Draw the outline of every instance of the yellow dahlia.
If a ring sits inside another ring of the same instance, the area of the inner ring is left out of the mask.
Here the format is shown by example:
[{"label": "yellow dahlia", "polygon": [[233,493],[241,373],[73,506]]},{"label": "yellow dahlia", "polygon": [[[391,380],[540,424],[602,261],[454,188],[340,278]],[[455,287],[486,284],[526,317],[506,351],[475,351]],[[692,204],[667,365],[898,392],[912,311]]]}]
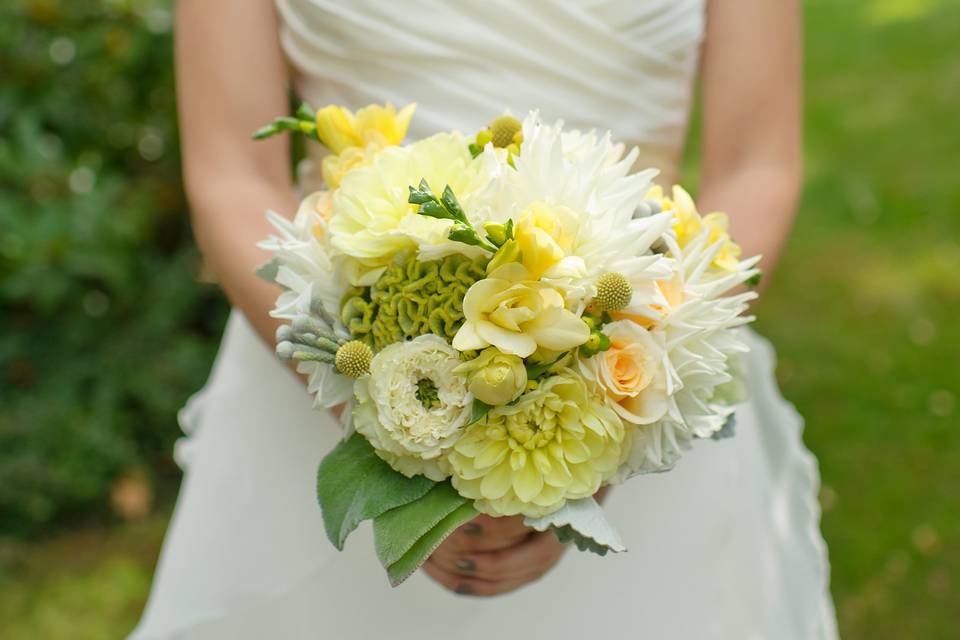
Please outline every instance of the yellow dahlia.
[{"label": "yellow dahlia", "polygon": [[493,408],[484,420],[469,426],[448,454],[453,484],[460,494],[475,501],[480,511],[496,516],[523,514],[538,518],[561,508],[567,500],[592,496],[606,480],[614,474],[622,458],[625,434],[622,421],[612,409],[589,393],[583,379],[570,369],[562,369],[559,373],[543,380],[514,404]]}]

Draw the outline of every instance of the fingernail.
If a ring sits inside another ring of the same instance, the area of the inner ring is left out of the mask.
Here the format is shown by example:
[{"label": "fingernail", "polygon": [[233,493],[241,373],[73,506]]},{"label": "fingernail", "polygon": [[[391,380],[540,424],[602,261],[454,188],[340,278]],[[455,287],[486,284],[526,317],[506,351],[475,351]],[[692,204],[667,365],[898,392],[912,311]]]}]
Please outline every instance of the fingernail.
[{"label": "fingernail", "polygon": [[474,536],[481,536],[483,533],[483,528],[481,525],[471,522],[463,525],[463,533],[467,535]]},{"label": "fingernail", "polygon": [[455,566],[458,571],[465,573],[471,573],[476,570],[476,566],[474,561],[468,558],[464,558],[456,561]]},{"label": "fingernail", "polygon": [[455,589],[455,593],[462,595],[473,595],[474,591],[472,586],[468,584],[461,584]]}]

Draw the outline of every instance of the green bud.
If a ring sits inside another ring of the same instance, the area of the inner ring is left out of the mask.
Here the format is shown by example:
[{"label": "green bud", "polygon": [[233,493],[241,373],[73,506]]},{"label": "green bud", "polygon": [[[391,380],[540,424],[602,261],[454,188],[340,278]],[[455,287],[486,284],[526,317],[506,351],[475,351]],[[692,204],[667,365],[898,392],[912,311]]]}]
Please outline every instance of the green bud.
[{"label": "green bud", "polygon": [[507,229],[504,224],[491,222],[486,222],[483,226],[489,240],[498,247],[502,246],[507,241],[508,237]]},{"label": "green bud", "polygon": [[484,129],[477,133],[476,140],[477,146],[481,148],[485,147],[487,143],[491,142],[493,139],[493,132],[488,128]]},{"label": "green bud", "polygon": [[519,245],[515,240],[512,239],[505,242],[497,251],[487,265],[486,270],[488,276],[501,266],[506,264],[519,261],[522,255]]}]

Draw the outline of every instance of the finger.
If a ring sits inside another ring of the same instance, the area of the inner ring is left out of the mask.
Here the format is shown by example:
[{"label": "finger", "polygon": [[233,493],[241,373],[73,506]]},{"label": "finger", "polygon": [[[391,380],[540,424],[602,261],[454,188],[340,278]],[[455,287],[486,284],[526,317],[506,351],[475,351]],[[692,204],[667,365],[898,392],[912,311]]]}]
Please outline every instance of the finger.
[{"label": "finger", "polygon": [[523,525],[521,517],[503,518],[497,518],[481,515],[458,529],[448,537],[448,548],[455,547],[463,551],[486,551],[509,547],[523,540],[530,534],[531,530]]},{"label": "finger", "polygon": [[448,572],[432,563],[428,563],[423,566],[423,571],[443,587],[456,594],[467,596],[489,597],[509,593],[535,580],[538,576],[500,581],[488,581],[476,577],[464,576]]},{"label": "finger", "polygon": [[523,541],[513,546],[495,551],[483,552],[462,551],[455,548],[436,553],[431,557],[431,561],[445,571],[458,575],[496,581],[503,580],[529,578],[541,575],[550,569],[564,552],[565,546],[551,534],[536,533],[529,536]]}]

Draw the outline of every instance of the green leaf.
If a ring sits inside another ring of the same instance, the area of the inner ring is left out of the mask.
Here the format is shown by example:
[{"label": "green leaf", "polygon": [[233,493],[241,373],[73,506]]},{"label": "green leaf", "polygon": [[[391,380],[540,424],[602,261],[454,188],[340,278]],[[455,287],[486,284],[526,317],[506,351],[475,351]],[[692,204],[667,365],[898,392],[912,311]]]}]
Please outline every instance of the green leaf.
[{"label": "green leaf", "polygon": [[309,103],[303,101],[297,109],[295,114],[297,118],[313,122],[316,118],[316,112]]},{"label": "green leaf", "polygon": [[300,119],[289,117],[278,117],[271,123],[263,127],[252,134],[252,138],[256,140],[264,139],[283,131],[300,131]]},{"label": "green leaf", "polygon": [[755,288],[760,284],[762,276],[762,272],[759,271],[743,282],[745,285],[751,288]]},{"label": "green leaf", "polygon": [[465,503],[447,516],[426,534],[416,541],[409,551],[387,569],[388,578],[392,586],[397,586],[403,582],[418,569],[443,541],[448,536],[461,525],[474,518],[478,513],[471,503]]},{"label": "green leaf", "polygon": [[524,364],[527,371],[528,380],[536,380],[546,373],[550,368],[562,360],[568,353],[564,352],[555,359],[549,362],[537,364]]},{"label": "green leaf", "polygon": [[449,211],[453,218],[466,224],[469,224],[468,220],[462,208],[450,186],[446,185],[442,193],[441,200],[444,207]]},{"label": "green leaf", "polygon": [[448,239],[470,245],[480,245],[481,241],[473,229],[458,227],[454,227],[448,234]]},{"label": "green leaf", "polygon": [[472,411],[471,418],[467,426],[475,423],[483,419],[489,412],[492,408],[492,406],[477,399],[474,399],[472,406]]},{"label": "green leaf", "polygon": [[435,196],[429,190],[419,189],[409,185],[409,190],[408,203],[413,204],[421,205],[427,202],[431,202],[436,200]]},{"label": "green leaf", "polygon": [[454,529],[477,513],[466,498],[459,495],[448,481],[435,485],[428,493],[416,500],[383,513],[374,519],[375,550],[382,565],[387,569],[391,584],[395,586],[407,578]]},{"label": "green leaf", "polygon": [[318,470],[317,491],[327,535],[336,548],[341,550],[348,535],[364,520],[375,518],[386,512],[417,500],[429,492],[436,483],[422,476],[408,478],[393,469],[377,456],[369,442],[360,433],[354,433],[351,437],[341,442],[322,461]]},{"label": "green leaf", "polygon": [[452,219],[452,217],[448,211],[438,202],[432,200],[421,204],[419,211],[420,214],[440,219]]}]

